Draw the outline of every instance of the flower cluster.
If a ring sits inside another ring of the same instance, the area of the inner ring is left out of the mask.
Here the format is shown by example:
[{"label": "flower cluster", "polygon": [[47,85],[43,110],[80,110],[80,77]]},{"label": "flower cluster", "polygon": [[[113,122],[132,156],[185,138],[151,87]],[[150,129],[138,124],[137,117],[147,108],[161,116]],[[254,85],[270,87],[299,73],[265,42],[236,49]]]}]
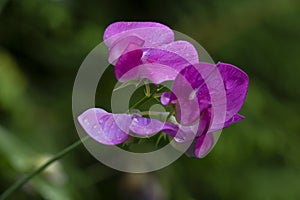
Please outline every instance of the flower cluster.
[{"label": "flower cluster", "polygon": [[108,61],[113,65],[116,78],[121,82],[125,82],[134,80],[138,82],[146,80],[158,86],[167,80],[173,82],[171,91],[162,93],[160,98],[161,104],[171,109],[164,122],[156,119],[148,118],[135,114],[113,114],[99,108],[90,108],[78,117],[79,122],[85,131],[95,140],[102,144],[111,145],[121,144],[128,139],[129,135],[150,136],[162,131],[172,137],[179,143],[191,142],[191,146],[188,151],[190,155],[199,158],[205,156],[211,149],[215,142],[213,133],[243,119],[238,113],[242,106],[246,97],[249,82],[247,74],[233,65],[219,62],[215,64],[200,62],[197,51],[193,45],[186,41],[174,41],[174,32],[166,26],[156,22],[116,22],[107,27],[104,34],[104,41],[109,51]]}]

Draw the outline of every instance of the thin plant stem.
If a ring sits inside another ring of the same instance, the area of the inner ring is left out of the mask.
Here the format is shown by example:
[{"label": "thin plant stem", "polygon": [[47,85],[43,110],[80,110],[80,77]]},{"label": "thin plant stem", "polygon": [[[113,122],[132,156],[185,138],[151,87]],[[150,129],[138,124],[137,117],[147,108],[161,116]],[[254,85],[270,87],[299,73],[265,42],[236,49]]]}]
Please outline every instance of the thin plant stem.
[{"label": "thin plant stem", "polygon": [[145,103],[153,97],[154,97],[155,94],[164,88],[165,87],[160,87],[158,88],[151,93],[149,94],[151,95],[145,96],[140,100],[132,106],[130,108],[127,112],[127,113],[130,112],[131,109],[136,108],[141,105]]},{"label": "thin plant stem", "polygon": [[35,170],[25,176],[19,180],[17,181],[10,187],[0,196],[0,200],[3,200],[9,197],[11,194],[19,189],[31,179],[35,176],[41,172],[54,162],[58,160],[66,155],[70,152],[72,151],[79,146],[85,141],[91,137],[88,135],[77,141],[71,145],[67,147],[58,153],[42,165]]},{"label": "thin plant stem", "polygon": [[150,86],[146,81],[145,86],[145,93],[147,97],[148,95],[148,98],[151,94],[150,90]]},{"label": "thin plant stem", "polygon": [[[6,199],[19,189],[25,184],[29,181],[35,176],[41,172],[54,162],[60,159],[75,149],[79,146],[85,141],[91,137],[87,134],[86,136],[79,140],[75,142],[58,153],[42,165],[33,171],[17,181],[1,194],[0,199],[0,200],[4,200]],[[131,109],[135,108],[141,105],[153,97],[156,92],[160,91],[164,87],[159,87],[161,88],[158,88],[148,96],[146,96],[139,101],[130,108]]]},{"label": "thin plant stem", "polygon": [[131,109],[136,108],[141,105],[145,103],[150,99],[151,99],[153,95],[153,94],[156,92],[152,93],[148,96],[146,96],[144,97],[132,106],[131,106],[128,111],[129,113]]}]

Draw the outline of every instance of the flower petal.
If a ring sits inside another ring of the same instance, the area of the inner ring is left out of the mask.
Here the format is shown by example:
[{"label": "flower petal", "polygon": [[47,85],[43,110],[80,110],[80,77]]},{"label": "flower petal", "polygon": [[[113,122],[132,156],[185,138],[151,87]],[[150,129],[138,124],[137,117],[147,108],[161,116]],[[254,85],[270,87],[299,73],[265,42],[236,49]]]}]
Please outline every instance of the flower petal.
[{"label": "flower petal", "polygon": [[186,41],[176,41],[174,42],[156,47],[155,48],[173,53],[179,56],[187,61],[191,64],[195,64],[199,62],[198,52],[192,44]]},{"label": "flower petal", "polygon": [[188,126],[179,126],[179,129],[177,133],[174,138],[176,142],[181,143],[182,143],[193,140],[196,136],[197,132],[197,126],[198,128],[197,123],[196,125]]},{"label": "flower petal", "polygon": [[165,133],[174,138],[176,142],[181,143],[189,141],[194,139],[197,133],[196,126],[183,126],[175,124],[171,122],[166,122],[164,127],[163,130]]},{"label": "flower petal", "polygon": [[213,134],[209,133],[208,133],[199,137],[196,142],[195,146],[195,150],[194,152],[196,157],[198,158],[202,158],[209,153],[209,152],[212,148],[214,144],[214,138]]},{"label": "flower petal", "polygon": [[115,145],[119,144],[123,142],[127,139],[129,132],[129,126],[131,122],[131,116],[124,114],[114,114],[108,113],[102,109],[96,108],[91,108],[86,111],[79,116],[78,119],[79,122],[83,128],[87,133],[89,135],[95,140],[100,143],[108,145]]},{"label": "flower petal", "polygon": [[155,84],[158,84],[165,81],[170,80],[174,80],[180,71],[187,66],[191,64],[181,56],[175,53],[170,51],[157,48],[146,48],[142,49],[137,49],[133,51],[128,52],[120,56],[115,66],[115,73],[116,77],[119,81],[124,82],[133,79],[148,79]]},{"label": "flower petal", "polygon": [[160,100],[162,104],[162,105],[166,106],[166,105],[170,104],[171,100],[171,92],[163,92],[161,95]]},{"label": "flower petal", "polygon": [[178,125],[175,124],[171,122],[166,122],[165,121],[164,126],[162,131],[169,135],[169,136],[174,137],[175,137],[179,129]]},{"label": "flower petal", "polygon": [[226,121],[223,128],[225,128],[229,126],[234,123],[236,123],[244,119],[245,119],[245,117],[241,115],[237,114],[235,114],[232,118]]},{"label": "flower petal", "polygon": [[204,79],[203,79],[201,74],[195,65],[191,65],[184,68],[176,78],[173,84],[172,91],[177,98],[176,109],[176,117],[177,121],[183,125],[193,124],[196,120],[199,120],[202,112],[210,107],[211,101],[209,92],[206,84]]},{"label": "flower petal", "polygon": [[163,92],[160,98],[160,100],[162,104],[163,105],[165,106],[171,104],[175,104],[177,99],[175,95],[173,94],[175,93],[169,92]]},{"label": "flower petal", "polygon": [[219,124],[215,124],[209,128],[209,132],[213,132],[226,128],[231,125],[231,124],[236,123],[244,119],[245,117],[238,114],[235,115],[224,123]]},{"label": "flower petal", "polygon": [[135,36],[145,41],[144,47],[151,47],[169,43],[173,41],[174,41],[174,34],[172,30],[168,27],[162,24],[154,22],[117,22],[112,24],[107,27],[104,33],[103,39],[105,43],[108,47],[112,46],[116,41],[125,38],[129,36]]},{"label": "flower petal", "polygon": [[206,113],[202,114],[201,118],[195,122],[194,123],[194,124],[187,126],[179,125],[179,129],[177,133],[174,137],[174,138],[177,142],[182,143],[187,142],[193,140],[198,137],[204,134],[206,134],[209,129],[211,121],[211,113],[210,109],[203,111],[208,113]]},{"label": "flower petal", "polygon": [[221,74],[223,78],[224,84],[226,90],[227,102],[227,106],[226,121],[230,120],[234,115],[236,115],[241,108],[245,100],[247,94],[249,81],[247,74],[238,68],[230,64],[223,63],[219,62],[217,65],[217,67]]},{"label": "flower petal", "polygon": [[143,53],[142,49],[135,49],[137,50],[130,51],[123,54],[119,57],[115,66],[114,72],[116,77],[119,81],[124,82],[134,79],[138,76],[138,70],[131,70],[137,66],[142,64],[141,58],[142,58]]},{"label": "flower petal", "polygon": [[166,129],[167,130],[171,126],[165,126],[165,123],[155,119],[150,118],[146,118],[138,116],[134,116],[130,114],[116,114],[108,113],[104,110],[99,108],[91,108],[86,111],[79,116],[78,119],[79,122],[85,131],[95,140],[100,143],[108,145],[116,145],[121,143],[125,141],[130,133],[131,132],[134,134],[142,136],[150,136],[159,132]]},{"label": "flower petal", "polygon": [[132,132],[138,135],[145,136],[149,136],[155,134],[159,132],[163,129],[164,125],[164,123],[155,119],[150,118],[146,118],[138,116],[134,116],[132,119],[132,122],[129,127]]},{"label": "flower petal", "polygon": [[144,44],[144,40],[140,39],[139,37],[133,36],[128,36],[114,43],[109,49],[109,57],[108,59],[109,63],[114,64],[116,63],[118,59],[121,55],[134,50],[136,49],[140,49]]},{"label": "flower petal", "polygon": [[[180,73],[182,76],[177,77],[173,85],[172,93],[177,93],[176,97],[182,101],[176,104],[177,110],[177,120],[183,123],[191,122],[197,118],[198,113],[196,111],[198,106],[193,98],[188,98],[186,97],[197,96],[199,106],[198,110],[201,112],[211,105],[212,105],[212,117],[213,117],[209,131],[210,132],[224,128],[235,122],[242,120],[242,118],[237,114],[244,102],[248,87],[248,77],[243,71],[229,64],[219,63],[215,65],[207,63],[200,63],[195,65],[184,68]],[[168,99],[162,99],[167,103]]]},{"label": "flower petal", "polygon": [[[224,124],[226,120],[225,115],[226,117],[226,104],[227,100],[226,93],[223,82],[223,78],[215,64],[206,63],[202,62],[197,65],[193,65],[201,75],[204,81],[202,83],[200,82],[193,83],[197,89],[196,96],[197,94],[198,101],[200,105],[206,105],[210,108],[208,109],[211,118],[210,121],[210,129],[217,124]],[[208,131],[208,129],[205,131],[204,132]]]}]

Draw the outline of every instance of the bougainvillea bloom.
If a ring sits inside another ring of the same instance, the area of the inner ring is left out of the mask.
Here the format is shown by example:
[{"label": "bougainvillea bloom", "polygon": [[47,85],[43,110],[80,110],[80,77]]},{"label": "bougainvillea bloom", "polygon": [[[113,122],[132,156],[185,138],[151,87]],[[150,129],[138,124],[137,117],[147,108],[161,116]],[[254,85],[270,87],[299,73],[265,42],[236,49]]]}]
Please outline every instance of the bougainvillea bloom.
[{"label": "bougainvillea bloom", "polygon": [[174,33],[169,27],[155,22],[116,22],[107,27],[104,33],[104,41],[109,51],[108,62],[114,65],[115,75],[119,82],[125,82],[134,80],[138,82],[146,80],[158,85],[165,81],[173,81],[171,92],[164,92],[160,98],[162,105],[169,107],[172,111],[166,115],[165,122],[140,116],[136,114],[113,114],[99,108],[90,108],[77,118],[85,131],[97,142],[107,145],[117,145],[127,140],[129,136],[151,136],[161,131],[173,137],[176,142],[184,144],[188,142],[192,144],[186,153],[194,157],[203,157],[211,150],[216,141],[215,132],[245,118],[238,114],[245,100],[248,88],[248,77],[245,72],[230,64],[222,63],[214,64],[199,62],[198,54],[193,45],[186,41],[174,41]]}]

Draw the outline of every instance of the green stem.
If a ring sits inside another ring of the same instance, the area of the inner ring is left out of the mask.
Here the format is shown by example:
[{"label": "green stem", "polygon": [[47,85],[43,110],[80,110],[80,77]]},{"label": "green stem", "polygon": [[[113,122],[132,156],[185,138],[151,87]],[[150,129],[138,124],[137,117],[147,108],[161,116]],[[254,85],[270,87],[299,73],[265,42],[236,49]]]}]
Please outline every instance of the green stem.
[{"label": "green stem", "polygon": [[165,87],[161,87],[159,88],[158,88],[148,95],[144,97],[132,106],[130,108],[127,112],[127,113],[130,112],[131,109],[136,108],[141,105],[148,101],[149,100],[158,92],[164,88]]},{"label": "green stem", "polygon": [[71,145],[67,147],[58,153],[53,157],[50,159],[45,163],[29,174],[17,181],[10,187],[0,196],[0,200],[3,200],[7,198],[13,193],[19,189],[25,184],[33,177],[41,172],[54,162],[58,160],[66,155],[70,152],[72,151],[79,146],[85,141],[91,137],[88,135],[77,141]]},{"label": "green stem", "polygon": [[150,86],[146,81],[145,84],[145,93],[147,97],[148,95],[148,98],[151,94],[150,90]]},{"label": "green stem", "polygon": [[[0,200],[3,200],[7,198],[19,189],[31,179],[35,176],[41,172],[54,162],[58,160],[66,155],[70,152],[72,151],[79,146],[85,141],[91,137],[88,135],[86,135],[86,136],[67,147],[58,153],[53,157],[50,159],[45,163],[39,167],[29,174],[17,181],[10,187],[0,196]],[[148,96],[146,96],[135,104],[129,109],[131,109],[135,108],[141,105],[153,97],[156,92],[160,91],[163,87],[157,89]]]}]

